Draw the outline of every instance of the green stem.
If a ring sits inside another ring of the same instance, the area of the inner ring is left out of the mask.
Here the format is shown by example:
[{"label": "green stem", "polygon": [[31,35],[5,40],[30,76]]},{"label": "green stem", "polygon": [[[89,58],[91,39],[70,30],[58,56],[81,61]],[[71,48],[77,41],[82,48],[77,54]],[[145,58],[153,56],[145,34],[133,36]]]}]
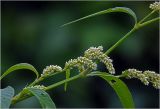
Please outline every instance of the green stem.
[{"label": "green stem", "polygon": [[115,77],[122,78],[126,77],[126,76],[122,74],[120,75],[115,76]]},{"label": "green stem", "polygon": [[156,10],[154,10],[145,17],[141,20],[140,19],[139,24],[146,20],[146,19],[152,15],[155,11]]},{"label": "green stem", "polygon": [[81,77],[83,75],[79,74],[77,75],[72,77],[68,79],[63,80],[54,84],[49,86],[45,89],[46,91],[52,89],[65,83],[70,81],[75,80]]},{"label": "green stem", "polygon": [[155,18],[151,20],[145,22],[141,24],[139,24],[138,29],[152,23],[160,20],[160,17],[156,17],[158,18]]},{"label": "green stem", "polygon": [[104,53],[107,54],[107,55],[117,47],[129,37],[132,33],[141,28],[147,25],[160,20],[160,17],[156,18],[155,18],[151,20],[145,22],[141,24],[139,23],[136,24],[133,29],[130,30],[132,31],[130,31],[123,37],[110,48]]},{"label": "green stem", "polygon": [[53,74],[46,77],[41,77],[37,79],[28,86],[28,87],[33,86],[38,83],[52,76],[54,76],[58,74],[65,72],[63,71],[61,72],[57,72]]},{"label": "green stem", "polygon": [[135,24],[134,28],[130,29],[132,30],[130,31],[123,37],[118,41],[104,53],[106,54],[107,54],[107,55],[117,47],[125,40],[136,30],[136,26]]},{"label": "green stem", "polygon": [[43,80],[40,78],[36,79],[35,81],[28,85],[28,87],[32,86],[36,84],[41,81]]},{"label": "green stem", "polygon": [[[61,85],[67,82],[78,79],[78,78],[82,77],[82,74],[78,74],[78,75],[72,77],[68,79],[63,80],[54,84],[47,87],[46,87],[45,91],[52,89]],[[28,98],[34,95],[30,94],[23,94],[23,90],[22,92],[15,96],[12,100],[12,104],[14,104],[18,102]]]}]

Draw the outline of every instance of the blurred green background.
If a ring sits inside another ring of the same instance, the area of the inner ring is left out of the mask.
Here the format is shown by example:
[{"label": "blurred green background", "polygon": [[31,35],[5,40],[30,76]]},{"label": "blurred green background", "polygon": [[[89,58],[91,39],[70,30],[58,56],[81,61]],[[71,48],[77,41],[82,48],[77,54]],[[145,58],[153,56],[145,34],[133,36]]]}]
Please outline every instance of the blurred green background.
[{"label": "blurred green background", "polygon": [[[114,13],[100,16],[88,19],[63,28],[58,28],[63,24],[76,19],[99,11],[118,6],[130,7],[136,14],[139,20],[149,13],[151,11],[148,7],[151,2],[147,1],[118,1],[120,2],[112,1],[96,1],[88,2],[72,1],[68,2],[48,1],[26,1],[19,1],[15,2],[11,1],[1,1],[1,21],[2,25],[1,48],[1,69],[2,73],[11,66],[18,63],[29,63],[36,67],[39,72],[42,72],[44,67],[51,64],[63,66],[65,62],[72,58],[75,58],[83,54],[83,52],[91,46],[97,46],[102,45],[106,51],[107,50],[133,27],[134,23],[133,19],[125,13]],[[159,64],[158,60],[159,52],[159,31],[158,22],[156,22],[143,28],[135,33],[109,55],[114,60],[113,62],[116,70],[116,74],[120,74],[124,70],[130,68],[135,68],[141,70],[151,70],[159,72]],[[58,108],[108,108],[116,108],[121,106],[117,96],[111,87],[106,82],[99,78],[94,77],[94,78],[81,79],[71,82],[66,93],[63,89],[63,86],[55,88],[54,90],[48,91]],[[140,81],[135,79],[131,80],[126,80],[124,79],[130,90],[133,95],[133,97],[137,108],[159,108],[159,92],[150,85],[148,86],[143,85]],[[34,80],[35,75],[31,72],[27,70],[23,70],[21,71],[17,71],[3,79],[1,87],[3,88],[9,85],[14,87],[17,93],[25,86]],[[32,97],[13,106],[17,108],[21,107],[30,108],[41,107],[35,97]],[[55,78],[50,78],[43,82],[44,85],[48,85],[65,78],[65,75],[60,75]],[[101,64],[98,70],[105,71],[105,67]],[[72,73],[76,75],[76,72]],[[158,14],[154,16],[158,16]]]}]

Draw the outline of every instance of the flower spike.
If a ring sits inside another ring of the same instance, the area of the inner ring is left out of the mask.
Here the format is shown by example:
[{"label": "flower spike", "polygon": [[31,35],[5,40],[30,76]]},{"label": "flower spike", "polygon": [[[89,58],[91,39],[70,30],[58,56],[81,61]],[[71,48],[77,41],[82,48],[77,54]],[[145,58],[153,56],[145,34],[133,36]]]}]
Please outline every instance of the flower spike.
[{"label": "flower spike", "polygon": [[140,81],[146,85],[150,84],[149,83],[149,82],[152,83],[153,87],[157,88],[155,89],[160,89],[160,74],[158,74],[153,71],[148,71],[150,70],[145,71],[142,73],[143,72],[135,69],[129,69],[122,72],[122,73],[125,77],[129,79],[134,78],[138,78],[136,79],[142,80]]},{"label": "flower spike", "polygon": [[41,77],[50,75],[51,74],[57,72],[62,72],[62,68],[59,66],[55,65],[51,65],[49,66],[48,66],[44,69],[42,75],[41,73]]}]

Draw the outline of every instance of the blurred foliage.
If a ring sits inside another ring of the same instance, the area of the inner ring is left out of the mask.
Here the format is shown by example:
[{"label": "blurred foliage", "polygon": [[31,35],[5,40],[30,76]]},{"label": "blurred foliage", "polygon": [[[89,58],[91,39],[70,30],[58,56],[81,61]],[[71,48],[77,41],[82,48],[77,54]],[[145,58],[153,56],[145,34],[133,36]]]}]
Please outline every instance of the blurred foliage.
[{"label": "blurred foliage", "polygon": [[[138,18],[141,19],[151,11],[148,7],[151,2],[147,1],[100,1],[84,2],[76,1],[65,2],[51,1],[13,1],[2,1],[1,16],[2,35],[1,38],[1,71],[3,72],[12,65],[23,62],[32,64],[40,73],[46,65],[55,64],[63,67],[65,62],[70,59],[84,54],[82,53],[91,46],[97,46],[102,45],[106,51],[110,47],[131,29],[134,21],[127,14],[121,13],[115,13],[96,17],[82,21],[64,28],[58,28],[63,24],[81,17],[109,8],[120,6],[131,8],[136,13]],[[158,58],[159,55],[158,50],[159,39],[158,34],[159,30],[158,23],[155,23],[143,28],[135,33],[120,46],[113,51],[110,56],[114,61],[114,65],[116,69],[116,73],[119,74],[123,70],[130,68],[134,68],[142,70],[153,70],[157,72],[159,67]],[[121,107],[119,100],[112,88],[108,85],[106,86],[105,82],[99,78],[90,78],[86,79],[80,79],[68,84],[67,92],[63,91],[63,86],[57,88],[49,92],[57,107],[61,108],[68,107],[68,108],[75,107],[83,108],[81,107],[91,108],[96,107],[100,108],[105,107]],[[132,93],[137,108],[151,108],[158,107],[159,100],[158,95],[158,90],[151,87],[144,86],[139,80],[123,80],[126,82]],[[2,81],[2,88],[8,85],[14,86],[16,93],[17,93],[26,85],[33,80],[35,76],[31,74],[28,70],[18,71],[21,72],[26,72],[22,74],[20,73],[11,74]],[[35,98],[32,97],[13,106],[14,107],[39,107],[39,105]],[[45,81],[44,84],[51,84],[54,82],[64,79],[66,75],[60,75],[55,78],[51,78]],[[104,65],[100,65],[100,70],[105,71]]]}]

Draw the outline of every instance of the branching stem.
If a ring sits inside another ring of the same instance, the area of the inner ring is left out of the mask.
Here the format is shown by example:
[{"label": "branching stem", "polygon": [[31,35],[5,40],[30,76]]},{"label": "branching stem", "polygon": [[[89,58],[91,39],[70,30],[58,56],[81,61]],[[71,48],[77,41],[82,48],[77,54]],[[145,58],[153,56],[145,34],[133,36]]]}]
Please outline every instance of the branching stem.
[{"label": "branching stem", "polygon": [[154,9],[151,13],[150,13],[145,17],[141,20],[138,22],[141,23],[151,16],[155,11]]},{"label": "branching stem", "polygon": [[[155,18],[151,20],[149,20],[143,23],[141,23],[145,20],[155,12],[156,11],[153,11],[150,13],[140,21],[136,24],[135,25],[127,34],[118,41],[104,53],[108,55],[123,42],[132,34],[137,30],[141,28],[146,26],[147,25],[160,20],[160,17]],[[79,74],[68,79],[66,79],[51,85],[47,87],[46,87],[45,91],[47,91],[59,86],[67,82],[69,82],[75,80],[84,76],[86,76],[84,75],[90,72],[90,69],[88,69],[83,72]],[[14,97],[13,96],[12,103],[13,104],[14,104],[18,102],[28,98],[34,95],[30,94],[23,94],[23,92],[22,90],[19,94]],[[30,86],[32,86],[38,83],[44,79],[40,78],[39,78],[29,85]],[[123,75],[117,75],[116,77],[120,78],[125,76]]]}]

